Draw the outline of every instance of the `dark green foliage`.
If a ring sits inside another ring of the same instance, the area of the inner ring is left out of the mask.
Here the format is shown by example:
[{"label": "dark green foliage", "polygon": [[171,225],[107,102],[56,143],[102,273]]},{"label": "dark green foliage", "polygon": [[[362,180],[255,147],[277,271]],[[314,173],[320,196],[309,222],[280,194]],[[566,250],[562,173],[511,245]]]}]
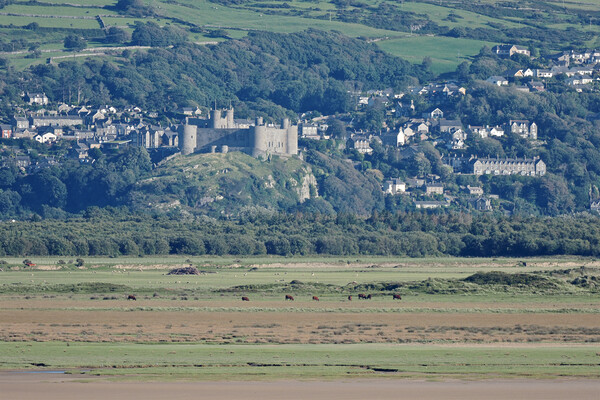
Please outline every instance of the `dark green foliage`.
[{"label": "dark green foliage", "polygon": [[479,272],[464,279],[464,281],[481,285],[502,285],[513,286],[513,285],[534,287],[535,286],[547,286],[549,282],[548,278],[539,275],[533,274],[516,273],[512,274],[496,271],[491,272]]},{"label": "dark green foliage", "polygon": [[316,167],[319,172],[317,178],[319,182],[320,191],[325,199],[333,206],[336,212],[348,212],[363,215],[368,215],[375,209],[379,209],[383,208],[383,197],[380,186],[374,179],[364,175],[359,172],[350,164],[345,161],[325,156],[325,155],[316,151],[309,151],[307,157],[307,161]]},{"label": "dark green foliage", "polygon": [[67,49],[75,50],[76,51],[84,49],[87,45],[87,41],[82,37],[78,35],[73,34],[65,37],[64,42],[64,47]]},{"label": "dark green foliage", "polygon": [[[162,254],[221,255],[225,254],[248,255],[261,254],[292,255],[328,254],[335,255],[391,255],[417,257],[444,255],[463,256],[536,256],[557,254],[595,256],[600,255],[600,218],[587,215],[551,218],[507,218],[448,213],[440,215],[421,213],[376,213],[365,219],[349,214],[330,216],[319,214],[250,214],[236,221],[202,219],[191,219],[183,224],[179,217],[135,216],[115,208],[88,210],[85,218],[72,218],[66,221],[47,220],[36,222],[0,222],[0,256],[68,255],[87,256],[149,255]],[[488,282],[503,283],[501,275],[474,275],[471,279],[484,279]]]},{"label": "dark green foliage", "polygon": [[130,35],[124,30],[120,28],[116,27],[111,27],[107,30],[105,39],[106,43],[117,44],[122,44],[128,42],[130,39]]},{"label": "dark green foliage", "polygon": [[120,12],[136,17],[150,16],[154,15],[154,11],[152,7],[145,5],[143,0],[118,0],[114,8]]},{"label": "dark green foliage", "polygon": [[175,27],[169,26],[161,28],[158,24],[151,21],[144,24],[139,22],[138,22],[132,34],[131,43],[134,45],[142,46],[163,47],[181,44],[186,41],[186,33],[182,30]]},{"label": "dark green foliage", "polygon": [[64,100],[72,103],[76,98],[64,98],[66,93],[79,93],[90,104],[103,105],[110,101],[116,105],[135,104],[149,110],[172,110],[190,102],[208,106],[209,100],[217,99],[220,103],[239,100],[247,104],[239,104],[238,115],[243,116],[250,110],[276,118],[285,117],[285,110],[277,106],[283,106],[297,112],[320,110],[324,112],[348,112],[350,105],[345,81],[361,82],[365,89],[396,86],[408,75],[422,77],[422,70],[403,60],[385,54],[374,45],[333,32],[324,32],[313,30],[286,35],[263,32],[251,32],[245,39],[228,41],[216,46],[197,46],[186,42],[181,31],[169,26],[162,28],[150,22],[145,24],[138,23],[132,37],[132,44],[159,46],[177,45],[175,48],[163,48],[134,53],[117,67],[113,62],[91,59],[81,63],[65,62],[58,65],[39,65],[24,73],[28,87],[21,87],[24,83],[15,76],[6,81],[8,85],[15,85],[21,90],[44,90],[51,100]]}]

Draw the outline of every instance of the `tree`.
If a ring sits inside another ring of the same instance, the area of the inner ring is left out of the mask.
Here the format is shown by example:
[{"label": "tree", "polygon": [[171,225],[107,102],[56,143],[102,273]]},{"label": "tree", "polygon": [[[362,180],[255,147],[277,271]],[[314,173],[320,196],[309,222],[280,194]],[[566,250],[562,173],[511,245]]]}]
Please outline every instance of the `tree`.
[{"label": "tree", "polygon": [[81,258],[77,258],[76,261],[75,265],[78,267],[82,267],[84,265],[85,261]]},{"label": "tree", "polygon": [[114,8],[119,11],[137,17],[150,16],[154,14],[153,8],[144,4],[143,0],[118,0]]},{"label": "tree", "polygon": [[124,30],[120,28],[116,27],[110,27],[106,34],[105,42],[109,43],[120,44],[125,43],[130,40],[130,35]]},{"label": "tree", "polygon": [[331,137],[338,139],[346,139],[346,125],[340,120],[336,118],[329,118],[328,123],[328,127],[326,133]]},{"label": "tree", "polygon": [[83,37],[73,34],[66,36],[64,40],[64,47],[71,50],[78,51],[82,50],[87,47],[87,42]]}]

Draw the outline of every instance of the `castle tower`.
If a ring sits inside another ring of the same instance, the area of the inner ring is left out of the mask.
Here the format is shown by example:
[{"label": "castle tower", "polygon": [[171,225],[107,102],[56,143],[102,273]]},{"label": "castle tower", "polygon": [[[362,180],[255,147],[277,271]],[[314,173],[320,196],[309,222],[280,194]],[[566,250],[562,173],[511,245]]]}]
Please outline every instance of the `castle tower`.
[{"label": "castle tower", "polygon": [[298,125],[292,125],[287,128],[286,132],[287,140],[286,139],[287,146],[286,153],[290,155],[298,155]]},{"label": "castle tower", "polygon": [[226,112],[226,128],[231,129],[235,128],[234,115],[234,111],[233,107],[230,107]]},{"label": "castle tower", "polygon": [[258,157],[267,153],[268,147],[268,140],[267,129],[264,125],[258,126],[259,125],[250,128],[253,129],[254,135],[252,154],[253,157]]},{"label": "castle tower", "polygon": [[188,125],[186,119],[186,124],[179,127],[180,147],[182,155],[186,155],[194,153],[197,143],[197,127],[194,125]]},{"label": "castle tower", "polygon": [[222,121],[221,114],[221,110],[218,110],[214,109],[216,110],[211,110],[210,115],[210,127],[214,129],[220,129],[222,128],[222,124],[221,119]]}]

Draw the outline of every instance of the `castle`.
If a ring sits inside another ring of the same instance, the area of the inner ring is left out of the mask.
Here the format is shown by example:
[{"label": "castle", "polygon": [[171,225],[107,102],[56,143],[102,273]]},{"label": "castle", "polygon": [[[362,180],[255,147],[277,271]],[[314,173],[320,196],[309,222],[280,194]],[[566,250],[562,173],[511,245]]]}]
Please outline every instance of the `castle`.
[{"label": "castle", "polygon": [[289,119],[284,118],[280,126],[266,125],[261,117],[256,118],[253,124],[238,123],[234,118],[234,111],[232,107],[225,111],[224,117],[221,110],[211,110],[209,120],[188,119],[185,124],[179,127],[179,146],[183,155],[199,152],[217,152],[240,151],[256,157],[266,157],[270,155],[281,155],[286,156],[298,154],[298,126],[290,124]]}]

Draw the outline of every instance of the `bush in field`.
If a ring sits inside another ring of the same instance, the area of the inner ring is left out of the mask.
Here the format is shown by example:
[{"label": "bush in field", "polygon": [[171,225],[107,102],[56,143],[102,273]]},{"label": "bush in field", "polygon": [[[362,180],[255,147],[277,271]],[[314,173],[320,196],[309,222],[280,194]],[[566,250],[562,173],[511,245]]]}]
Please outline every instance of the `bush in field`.
[{"label": "bush in field", "polygon": [[72,34],[65,37],[64,42],[64,46],[66,49],[70,49],[76,51],[82,50],[87,47],[87,42],[83,37],[76,35]]}]

